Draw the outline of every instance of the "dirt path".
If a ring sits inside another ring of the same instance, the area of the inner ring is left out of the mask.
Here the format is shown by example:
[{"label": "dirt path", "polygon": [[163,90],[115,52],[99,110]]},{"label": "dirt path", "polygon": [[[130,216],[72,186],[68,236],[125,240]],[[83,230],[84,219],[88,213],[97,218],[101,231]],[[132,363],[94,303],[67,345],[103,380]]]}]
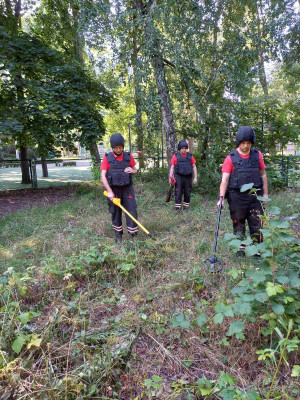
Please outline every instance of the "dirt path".
[{"label": "dirt path", "polygon": [[39,189],[34,190],[32,189],[27,189],[7,191],[0,191],[0,218],[4,216],[18,211],[25,208],[26,209],[32,208],[38,206],[45,206],[54,205],[65,201],[69,199],[76,191],[78,187],[76,184],[71,186],[63,186]]}]

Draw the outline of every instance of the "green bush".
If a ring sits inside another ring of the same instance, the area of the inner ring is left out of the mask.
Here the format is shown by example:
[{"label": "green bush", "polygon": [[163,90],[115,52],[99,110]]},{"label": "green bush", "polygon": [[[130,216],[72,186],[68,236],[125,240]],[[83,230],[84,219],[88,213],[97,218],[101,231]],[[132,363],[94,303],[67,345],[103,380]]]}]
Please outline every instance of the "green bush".
[{"label": "green bush", "polygon": [[95,158],[96,157],[92,157],[92,160],[90,164],[90,169],[93,175],[93,182],[100,182],[101,180],[101,173],[100,166],[97,162]]},{"label": "green bush", "polygon": [[280,155],[273,156],[268,156],[264,157],[267,168],[267,173],[269,186],[274,189],[281,189],[287,187],[296,187],[299,181],[300,170],[297,164],[297,157],[292,156]]}]

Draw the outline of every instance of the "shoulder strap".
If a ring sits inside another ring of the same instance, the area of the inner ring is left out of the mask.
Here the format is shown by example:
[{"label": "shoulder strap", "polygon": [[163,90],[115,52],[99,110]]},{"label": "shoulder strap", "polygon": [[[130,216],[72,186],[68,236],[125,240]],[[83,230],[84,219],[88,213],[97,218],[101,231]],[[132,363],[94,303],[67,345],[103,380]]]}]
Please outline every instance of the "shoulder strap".
[{"label": "shoulder strap", "polygon": [[128,161],[132,160],[131,159],[130,154],[130,152],[124,152],[123,155],[124,153],[123,158],[123,160]]},{"label": "shoulder strap", "polygon": [[259,153],[258,149],[250,149],[250,158],[252,158],[256,160],[259,160]]},{"label": "shoulder strap", "polygon": [[240,160],[240,157],[237,151],[235,150],[229,153],[229,154],[231,158],[233,163],[234,163]]},{"label": "shoulder strap", "polygon": [[115,158],[112,152],[111,152],[107,154],[107,159],[109,163],[110,161],[110,163],[114,161],[115,159]]},{"label": "shoulder strap", "polygon": [[187,153],[187,158],[190,162],[192,158],[192,154],[191,153]]}]

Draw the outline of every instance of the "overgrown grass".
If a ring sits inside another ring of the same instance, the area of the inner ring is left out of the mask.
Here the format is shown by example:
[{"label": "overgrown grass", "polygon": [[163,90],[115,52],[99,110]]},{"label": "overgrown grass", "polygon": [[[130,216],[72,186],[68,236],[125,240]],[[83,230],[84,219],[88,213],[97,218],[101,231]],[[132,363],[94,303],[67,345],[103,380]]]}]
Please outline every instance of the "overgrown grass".
[{"label": "overgrown grass", "polygon": [[[244,276],[246,271],[260,269],[260,263],[254,258],[238,258],[221,237],[233,230],[227,207],[222,214],[218,255],[225,263],[225,269],[219,274],[206,273],[202,267],[203,260],[212,254],[217,211],[215,197],[193,193],[190,213],[176,213],[171,203],[165,204],[164,171],[159,179],[148,173],[145,179],[139,178],[135,184],[140,222],[152,233],[154,239],[149,239],[141,232],[136,240],[129,240],[126,232],[122,246],[116,246],[105,199],[98,185],[82,185],[71,200],[55,206],[22,211],[0,219],[0,279],[2,323],[0,339],[0,395],[17,399],[156,399],[293,399],[299,395],[295,366],[300,364],[299,357],[286,337],[290,352],[285,352],[286,363],[281,364],[273,386],[271,385],[279,358],[277,354],[259,360],[257,350],[276,347],[278,335],[264,335],[265,320],[251,315],[243,315],[244,339],[226,333],[237,319],[226,308],[233,304],[231,290],[238,285],[237,276]],[[272,205],[281,207],[283,215],[289,216],[296,210],[298,193],[289,190],[272,195]],[[216,323],[216,307],[226,307],[223,316],[223,323]],[[295,315],[292,337],[297,338],[297,319]]]}]

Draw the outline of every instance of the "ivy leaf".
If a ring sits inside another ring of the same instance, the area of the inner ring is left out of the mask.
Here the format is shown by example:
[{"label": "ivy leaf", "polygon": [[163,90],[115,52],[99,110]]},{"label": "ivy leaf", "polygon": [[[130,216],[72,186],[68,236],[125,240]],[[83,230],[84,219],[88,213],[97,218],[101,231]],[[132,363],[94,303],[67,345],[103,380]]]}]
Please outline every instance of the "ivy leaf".
[{"label": "ivy leaf", "polygon": [[238,250],[242,242],[241,240],[235,239],[233,240],[231,240],[228,244],[229,246],[234,248]]},{"label": "ivy leaf", "polygon": [[271,250],[264,250],[266,251],[262,251],[261,255],[263,258],[267,258],[272,256],[272,254]]},{"label": "ivy leaf", "polygon": [[293,368],[291,375],[292,377],[296,377],[300,376],[300,365],[294,365]]},{"label": "ivy leaf", "polygon": [[224,400],[234,400],[235,392],[233,390],[227,389],[222,389],[219,394],[222,398]]},{"label": "ivy leaf", "polygon": [[223,236],[224,240],[228,241],[236,237],[236,235],[231,233],[225,233],[224,238]]},{"label": "ivy leaf", "polygon": [[254,245],[250,246],[247,246],[245,249],[245,253],[247,257],[252,256],[258,253],[257,247]]},{"label": "ivy leaf", "polygon": [[254,185],[254,183],[251,183],[247,184],[242,185],[241,189],[240,187],[240,192],[244,192],[251,189]]},{"label": "ivy leaf", "polygon": [[164,381],[162,380],[164,379],[156,375],[153,375],[152,378],[153,381],[157,383],[160,382]]},{"label": "ivy leaf", "polygon": [[253,390],[249,390],[247,391],[247,395],[249,399],[250,400],[258,400],[259,398],[259,393]]},{"label": "ivy leaf", "polygon": [[277,278],[276,278],[278,282],[284,285],[285,284],[289,284],[289,278],[286,276],[277,276]]},{"label": "ivy leaf", "polygon": [[239,300],[239,302],[238,300],[234,306],[234,309],[235,313],[239,315],[243,315],[247,314],[247,315],[251,314],[251,307],[250,303]]},{"label": "ivy leaf", "polygon": [[272,201],[270,200],[272,199],[261,196],[257,196],[257,198],[258,200],[263,202],[267,202]]},{"label": "ivy leaf", "polygon": [[185,317],[183,313],[181,311],[176,317],[171,319],[172,325],[173,323],[173,328],[180,327],[186,329],[190,329],[190,323],[189,319],[185,319]]},{"label": "ivy leaf", "polygon": [[294,270],[289,270],[288,274],[289,278],[290,284],[292,287],[297,288],[300,286],[300,280],[298,276],[298,271]]},{"label": "ivy leaf", "polygon": [[272,226],[274,228],[283,229],[287,229],[289,228],[289,224],[288,221],[276,219],[275,220],[271,220],[270,222],[270,226]]},{"label": "ivy leaf", "polygon": [[12,345],[12,349],[18,354],[20,353],[24,344],[28,341],[29,337],[21,333],[20,333],[14,341],[13,341]]},{"label": "ivy leaf", "polygon": [[241,321],[236,321],[231,323],[229,328],[226,334],[228,336],[233,336],[235,334],[243,332],[243,331],[245,327],[244,323]]},{"label": "ivy leaf", "polygon": [[204,313],[200,313],[202,314],[199,314],[197,318],[197,322],[200,327],[206,323],[207,322],[207,318],[205,314]]},{"label": "ivy leaf", "polygon": [[38,335],[37,334],[33,334],[30,341],[27,345],[27,349],[29,349],[33,346],[36,347],[40,347],[41,341],[42,343],[42,338]]},{"label": "ivy leaf", "polygon": [[18,316],[19,321],[23,323],[24,325],[28,323],[32,317],[32,314],[29,312],[25,313],[23,313]]},{"label": "ivy leaf", "polygon": [[282,285],[276,285],[271,282],[267,282],[266,287],[266,291],[269,296],[270,297],[274,296],[278,293],[283,293],[285,289]]},{"label": "ivy leaf", "polygon": [[222,313],[229,317],[233,317],[234,315],[232,310],[232,306],[230,305],[226,305],[223,303],[218,303],[214,308],[217,313]]},{"label": "ivy leaf", "polygon": [[252,279],[254,284],[258,284],[259,283],[264,282],[265,278],[265,273],[263,271],[257,270],[248,270],[246,273],[246,277],[248,277]]},{"label": "ivy leaf", "polygon": [[288,242],[290,243],[295,241],[295,237],[287,233],[283,232],[279,232],[279,235],[278,236],[282,242]]},{"label": "ivy leaf", "polygon": [[261,229],[260,230],[260,231],[263,235],[265,238],[271,237],[272,236],[272,232],[269,230],[271,229],[263,228]]},{"label": "ivy leaf", "polygon": [[254,295],[250,294],[244,294],[241,296],[241,300],[244,302],[252,302],[254,299]]},{"label": "ivy leaf", "polygon": [[242,271],[244,270],[238,269],[230,269],[232,270],[228,271],[228,274],[232,276],[233,279],[235,279],[244,272]]},{"label": "ivy leaf", "polygon": [[283,314],[285,310],[283,306],[281,304],[277,303],[272,303],[272,308],[273,312],[279,315],[282,315]]},{"label": "ivy leaf", "polygon": [[222,373],[221,377],[218,379],[222,382],[227,383],[230,385],[235,385],[236,383],[235,379],[233,377],[230,373]]},{"label": "ivy leaf", "polygon": [[219,313],[214,316],[214,320],[215,324],[220,324],[222,323],[224,318],[224,314],[223,313]]},{"label": "ivy leaf", "polygon": [[247,239],[243,240],[241,244],[243,244],[247,246],[252,244],[252,240],[251,237],[247,237]]},{"label": "ivy leaf", "polygon": [[259,292],[257,293],[256,293],[254,297],[256,298],[254,299],[262,303],[266,302],[269,298],[268,294],[265,292]]},{"label": "ivy leaf", "polygon": [[278,215],[280,215],[280,208],[276,206],[274,206],[272,207],[267,211],[271,214]]}]

